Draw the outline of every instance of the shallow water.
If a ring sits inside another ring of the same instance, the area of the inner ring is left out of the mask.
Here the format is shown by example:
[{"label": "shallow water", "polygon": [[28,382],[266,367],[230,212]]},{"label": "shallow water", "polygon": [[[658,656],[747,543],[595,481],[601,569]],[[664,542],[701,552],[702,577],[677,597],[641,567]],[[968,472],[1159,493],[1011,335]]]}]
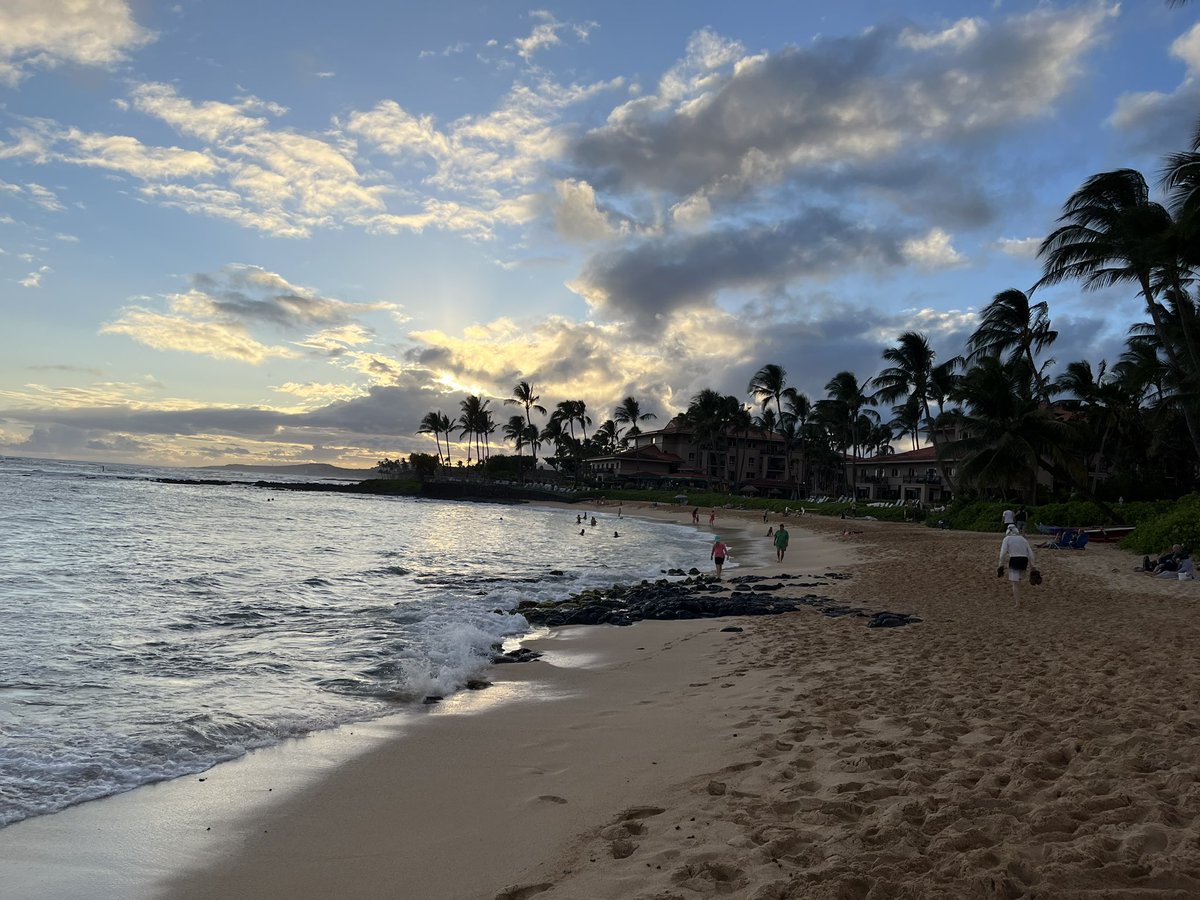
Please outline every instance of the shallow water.
[{"label": "shallow water", "polygon": [[290,736],[382,715],[431,694],[451,693],[485,665],[494,643],[529,630],[523,618],[509,613],[519,601],[561,598],[581,588],[659,576],[664,569],[707,564],[707,538],[690,528],[597,513],[598,525],[580,536],[574,511],[321,493],[276,492],[245,486],[157,484],[152,476],[196,477],[196,472],[5,459],[0,464],[0,634],[0,825],[206,767]]}]

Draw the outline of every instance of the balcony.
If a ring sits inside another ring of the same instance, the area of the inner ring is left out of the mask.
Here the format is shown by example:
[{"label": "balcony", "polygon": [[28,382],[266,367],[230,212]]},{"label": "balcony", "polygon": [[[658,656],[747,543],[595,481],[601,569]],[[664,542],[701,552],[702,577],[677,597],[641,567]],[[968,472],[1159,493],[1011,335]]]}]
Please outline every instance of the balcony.
[{"label": "balcony", "polygon": [[940,475],[926,475],[922,476],[906,476],[901,479],[903,484],[921,484],[936,485],[940,486],[942,483],[942,479]]}]

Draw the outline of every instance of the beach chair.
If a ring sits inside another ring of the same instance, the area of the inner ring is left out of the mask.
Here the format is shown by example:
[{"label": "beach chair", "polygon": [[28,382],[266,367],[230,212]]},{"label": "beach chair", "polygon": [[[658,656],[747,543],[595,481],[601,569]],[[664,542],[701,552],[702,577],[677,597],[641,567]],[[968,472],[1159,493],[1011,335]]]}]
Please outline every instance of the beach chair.
[{"label": "beach chair", "polygon": [[1079,532],[1070,543],[1070,549],[1079,550],[1084,550],[1089,542],[1089,536],[1083,532]]},{"label": "beach chair", "polygon": [[[1039,545],[1042,548],[1047,549],[1066,550],[1075,549],[1074,542],[1077,537],[1077,533],[1072,529],[1066,529],[1064,528],[1057,533],[1054,540],[1045,542]],[[1087,535],[1082,535],[1085,539]],[[1084,543],[1086,546],[1086,539]]]}]

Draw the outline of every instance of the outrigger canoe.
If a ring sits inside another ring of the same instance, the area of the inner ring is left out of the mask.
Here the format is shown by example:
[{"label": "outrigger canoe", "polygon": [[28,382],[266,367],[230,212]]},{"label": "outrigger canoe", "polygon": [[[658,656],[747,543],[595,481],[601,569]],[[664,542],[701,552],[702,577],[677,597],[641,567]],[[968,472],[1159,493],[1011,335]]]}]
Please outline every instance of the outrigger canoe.
[{"label": "outrigger canoe", "polygon": [[1057,535],[1064,531],[1082,532],[1088,536],[1090,542],[1113,542],[1121,540],[1134,530],[1134,526],[1095,526],[1087,527],[1053,526],[1037,523],[1036,528],[1039,533],[1049,535]]}]

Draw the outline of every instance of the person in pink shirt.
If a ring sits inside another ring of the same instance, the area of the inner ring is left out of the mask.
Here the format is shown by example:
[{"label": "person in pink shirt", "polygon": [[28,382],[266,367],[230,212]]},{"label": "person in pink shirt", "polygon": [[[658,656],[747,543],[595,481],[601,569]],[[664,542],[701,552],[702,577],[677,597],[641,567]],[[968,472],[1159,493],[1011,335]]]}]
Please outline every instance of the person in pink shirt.
[{"label": "person in pink shirt", "polygon": [[715,536],[710,555],[715,565],[716,576],[718,580],[721,578],[722,568],[728,555],[728,546],[721,540],[719,536]]}]

